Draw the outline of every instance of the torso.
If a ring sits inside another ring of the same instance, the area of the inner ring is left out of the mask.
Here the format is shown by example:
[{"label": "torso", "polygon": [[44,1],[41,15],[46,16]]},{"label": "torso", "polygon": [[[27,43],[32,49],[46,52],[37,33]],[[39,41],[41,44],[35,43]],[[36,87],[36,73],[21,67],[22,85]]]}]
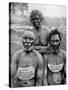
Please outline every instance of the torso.
[{"label": "torso", "polygon": [[33,31],[35,35],[36,39],[35,41],[35,45],[39,45],[42,46],[40,45],[44,46],[47,45],[47,37],[49,33],[49,28],[48,27],[44,27],[46,28],[41,27],[40,31],[36,31],[34,28],[30,31]]},{"label": "torso", "polygon": [[48,83],[49,85],[53,84],[51,85],[60,84],[62,83],[62,77],[64,65],[63,55],[60,51],[57,55],[51,54],[48,56],[47,65],[48,70],[47,75],[48,73],[47,77],[48,75]]},{"label": "torso", "polygon": [[25,86],[34,86],[35,84],[35,71],[37,67],[37,58],[35,54],[35,52],[30,52],[32,53],[27,54],[25,52],[21,53],[21,54],[18,61],[18,67],[17,71],[18,79],[18,83],[17,81],[18,85],[22,86],[20,85]]}]

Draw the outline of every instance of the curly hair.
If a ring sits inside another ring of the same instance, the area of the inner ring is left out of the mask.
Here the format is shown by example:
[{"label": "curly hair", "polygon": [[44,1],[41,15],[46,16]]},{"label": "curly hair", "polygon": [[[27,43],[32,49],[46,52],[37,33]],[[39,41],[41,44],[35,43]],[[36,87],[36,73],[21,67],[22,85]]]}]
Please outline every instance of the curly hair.
[{"label": "curly hair", "polygon": [[42,22],[44,18],[43,17],[42,13],[38,10],[33,10],[30,14],[30,22],[32,22],[32,19],[35,18],[36,15],[38,15],[40,19],[41,23]]},{"label": "curly hair", "polygon": [[49,34],[48,40],[50,43],[51,37],[51,36],[56,35],[58,35],[60,39],[61,42],[61,34],[58,30],[58,28],[55,28],[54,30],[53,28]]}]

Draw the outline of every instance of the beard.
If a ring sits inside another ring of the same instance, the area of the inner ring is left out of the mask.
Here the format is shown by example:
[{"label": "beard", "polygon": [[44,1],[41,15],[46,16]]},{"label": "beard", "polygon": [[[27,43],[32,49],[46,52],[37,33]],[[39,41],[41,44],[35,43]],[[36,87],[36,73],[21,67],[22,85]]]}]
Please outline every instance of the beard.
[{"label": "beard", "polygon": [[41,26],[40,22],[35,22],[37,23],[33,23],[34,28],[37,30],[39,30]]},{"label": "beard", "polygon": [[25,51],[29,51],[27,52],[31,51],[34,43],[28,43],[30,44],[23,42],[23,45],[25,49]]},{"label": "beard", "polygon": [[60,43],[56,45],[50,44],[50,45],[54,51],[58,50],[60,45]]}]

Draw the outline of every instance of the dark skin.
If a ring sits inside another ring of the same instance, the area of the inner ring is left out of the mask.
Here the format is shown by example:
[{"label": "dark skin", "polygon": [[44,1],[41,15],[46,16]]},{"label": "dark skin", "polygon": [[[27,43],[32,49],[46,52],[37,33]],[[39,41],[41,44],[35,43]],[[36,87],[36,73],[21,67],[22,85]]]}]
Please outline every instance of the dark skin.
[{"label": "dark skin", "polygon": [[[29,52],[31,53],[23,52],[24,51],[17,53],[13,58],[11,66],[11,73],[12,75],[11,74],[12,78],[13,81],[16,77],[17,79],[17,77],[16,73],[19,67],[24,67],[22,66],[28,64],[28,66],[32,66],[36,69],[34,70],[37,70],[37,75],[34,77],[37,78],[35,83],[35,79],[34,78],[29,80],[28,79],[26,83],[28,84],[22,84],[25,83],[21,81],[21,85],[17,85],[19,86],[23,86],[21,87],[26,86],[36,86],[34,85],[38,86],[41,86],[42,85],[42,81],[43,69],[43,64],[42,60],[43,62],[41,55],[37,53],[36,52],[37,56],[36,58],[33,53],[35,51]],[[33,60],[33,58],[34,57],[37,59]],[[18,68],[17,66],[17,62],[19,62],[18,64]],[[20,54],[20,58],[19,56]]]},{"label": "dark skin", "polygon": [[[45,79],[46,77],[45,76],[47,76],[47,83],[48,83],[48,85],[60,85],[60,84],[65,84],[66,83],[66,54],[64,50],[59,49],[59,46],[56,45],[59,45],[60,42],[60,39],[58,35],[54,35],[51,37],[51,42],[50,43],[51,43],[51,49],[52,49],[52,52],[49,55],[46,56],[46,55],[44,55],[44,59],[46,64],[45,69],[47,65],[47,69],[46,70],[47,70],[47,75],[46,74],[44,70],[45,75],[44,75],[44,85],[45,85]],[[54,69],[51,68],[54,67]],[[54,45],[54,48],[53,45]],[[53,65],[51,66],[51,65]],[[58,68],[56,69],[56,68]],[[50,68],[49,68],[50,67]],[[60,67],[60,68],[59,67]],[[55,70],[55,71],[54,71]]]},{"label": "dark skin", "polygon": [[[12,59],[11,66],[11,75],[12,83],[12,87],[20,87],[35,86],[41,86],[42,85],[42,81],[43,77],[42,79],[43,75],[43,61],[42,57],[37,51],[32,48],[31,49],[27,49],[27,47],[25,47],[26,49],[18,51],[15,53]],[[27,34],[31,32],[29,32],[28,31],[24,37],[25,39],[27,39],[25,43],[26,44],[23,43],[25,46],[29,40],[28,46],[29,45],[30,45],[31,42],[29,42],[33,39],[30,39],[33,37],[29,34]],[[15,83],[14,85],[14,81],[15,79]],[[26,36],[27,38],[25,38]],[[31,38],[29,38],[30,36]],[[21,71],[21,75],[20,73]]]},{"label": "dark skin", "polygon": [[[33,18],[31,19],[31,23],[33,27],[32,31],[33,31],[36,37],[35,44],[35,49],[39,51],[40,53],[44,53],[46,49],[46,47],[48,44],[47,39],[49,32],[49,28],[45,26],[43,29],[42,24],[43,19],[40,19],[43,17],[38,14],[40,13],[37,13],[33,16],[29,18]],[[35,11],[34,12],[35,14]]]}]

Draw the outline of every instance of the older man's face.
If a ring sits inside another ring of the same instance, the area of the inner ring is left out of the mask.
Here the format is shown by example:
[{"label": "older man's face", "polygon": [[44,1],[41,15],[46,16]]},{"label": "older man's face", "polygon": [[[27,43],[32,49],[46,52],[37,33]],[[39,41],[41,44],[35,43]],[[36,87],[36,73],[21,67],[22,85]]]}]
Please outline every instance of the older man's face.
[{"label": "older man's face", "polygon": [[50,44],[54,50],[58,49],[60,45],[60,39],[58,35],[53,35],[52,37],[51,35]]},{"label": "older man's face", "polygon": [[23,38],[22,42],[25,49],[25,50],[30,51],[32,48],[33,47],[35,38],[33,33],[31,32],[32,33],[28,32],[25,32]]},{"label": "older man's face", "polygon": [[35,15],[34,17],[33,15],[32,22],[32,23],[35,28],[39,28],[41,24],[40,18],[39,15]]}]

